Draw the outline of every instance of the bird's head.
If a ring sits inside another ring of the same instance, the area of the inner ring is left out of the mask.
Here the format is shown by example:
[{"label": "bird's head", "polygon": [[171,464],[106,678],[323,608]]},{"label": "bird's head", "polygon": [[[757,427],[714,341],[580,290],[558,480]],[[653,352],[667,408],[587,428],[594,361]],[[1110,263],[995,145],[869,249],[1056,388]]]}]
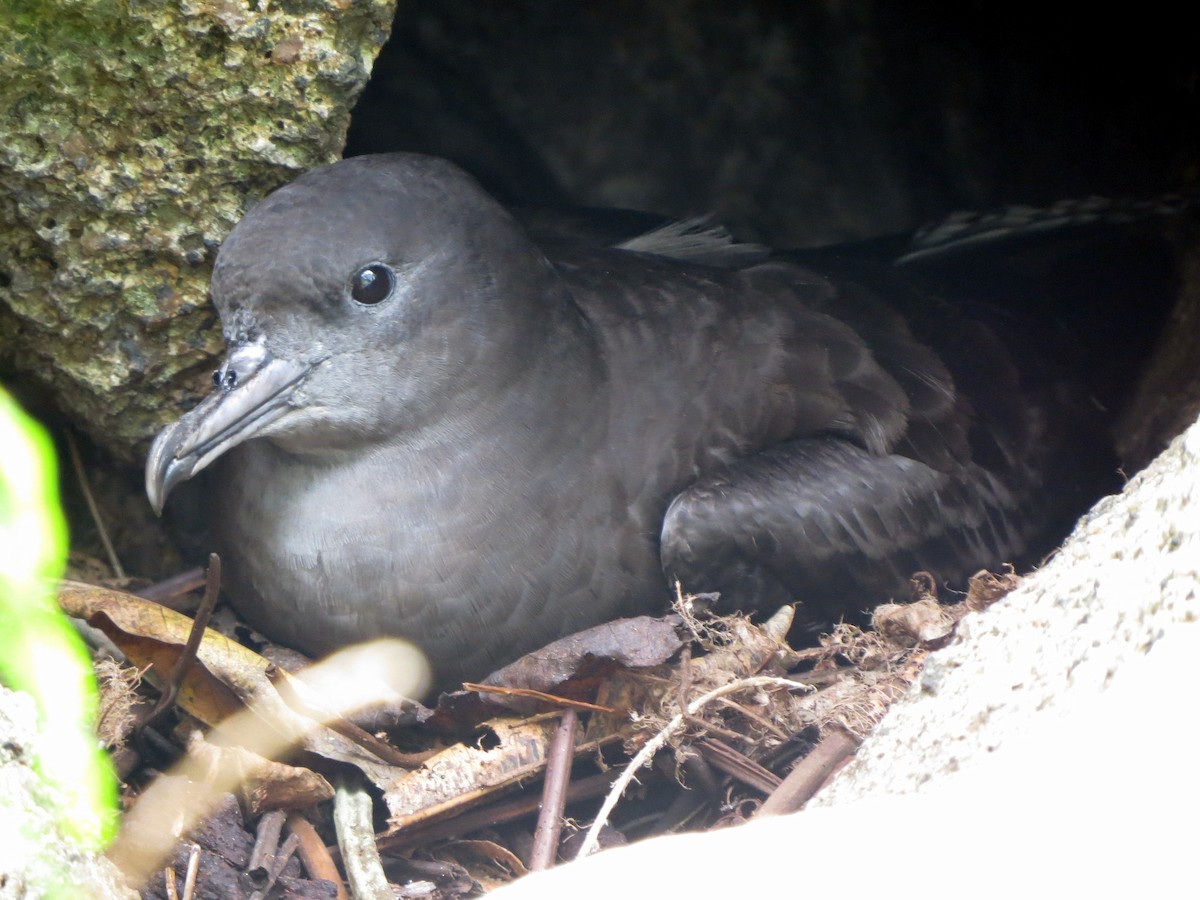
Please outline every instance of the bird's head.
[{"label": "bird's head", "polygon": [[518,378],[539,330],[549,318],[539,306],[556,302],[556,275],[517,224],[472,179],[444,160],[408,154],[352,158],[309,173],[267,197],[239,222],[221,248],[213,273],[212,294],[229,348],[209,398],[157,436],[147,462],[147,493],[157,511],[170,491],[241,442],[264,436],[292,453],[338,453],[436,424],[457,411],[482,402],[485,390]]}]

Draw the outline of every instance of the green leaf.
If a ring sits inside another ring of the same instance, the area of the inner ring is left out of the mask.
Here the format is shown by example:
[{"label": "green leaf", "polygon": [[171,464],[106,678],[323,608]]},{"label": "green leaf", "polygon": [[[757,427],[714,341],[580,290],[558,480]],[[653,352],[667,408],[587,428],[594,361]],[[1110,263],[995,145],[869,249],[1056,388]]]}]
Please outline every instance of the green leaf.
[{"label": "green leaf", "polygon": [[106,755],[102,751],[93,730],[97,707],[97,690],[88,655],[81,640],[57,606],[54,589],[64,570],[67,547],[67,530],[59,502],[54,449],[45,431],[22,411],[7,393],[0,389],[0,680],[10,687],[30,694],[37,704],[39,733],[35,751],[35,769],[62,802],[56,811],[61,830],[85,848],[98,849],[110,841],[116,829],[116,781]]}]

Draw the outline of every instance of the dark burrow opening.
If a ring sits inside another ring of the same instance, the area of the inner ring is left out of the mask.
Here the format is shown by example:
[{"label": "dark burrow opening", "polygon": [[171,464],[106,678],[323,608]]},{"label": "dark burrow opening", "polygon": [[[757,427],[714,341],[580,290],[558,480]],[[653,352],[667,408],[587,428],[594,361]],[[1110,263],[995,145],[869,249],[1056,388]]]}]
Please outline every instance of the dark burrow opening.
[{"label": "dark burrow opening", "polygon": [[[1196,184],[1200,117],[1196,100],[1197,63],[1182,25],[1158,18],[1091,22],[1088,30],[1012,5],[929,3],[899,9],[885,3],[699,5],[670,1],[647,4],[404,3],[349,125],[345,155],[405,150],[441,155],[461,165],[507,204],[561,207],[621,207],[673,217],[713,214],[740,238],[782,248],[803,248],[903,234],[954,212],[1098,196],[1138,200],[1187,191]],[[993,304],[1015,318],[1034,316],[1051,355],[1083,373],[1094,400],[1107,409],[1117,452],[1096,448],[1105,476],[1096,480],[1095,494],[1115,489],[1190,419],[1178,406],[1195,397],[1195,361],[1169,359],[1166,371],[1148,374],[1151,357],[1178,357],[1178,338],[1162,328],[1181,293],[1187,254],[1195,245],[1195,226],[1178,217],[1163,217],[1122,233],[1116,245],[1097,229],[1060,242],[1048,257],[1036,238],[1007,245],[1003,280],[970,253],[942,263],[934,279],[978,303]],[[158,577],[186,561],[164,551],[161,532],[146,529],[144,512],[114,539],[128,570]],[[77,548],[101,557],[93,524],[72,475],[63,479]],[[112,493],[137,500],[140,474],[121,468],[81,438],[85,466],[111,470]],[[1023,302],[1034,282],[1055,284],[1057,309]],[[1072,501],[1082,510],[1092,497]]]}]

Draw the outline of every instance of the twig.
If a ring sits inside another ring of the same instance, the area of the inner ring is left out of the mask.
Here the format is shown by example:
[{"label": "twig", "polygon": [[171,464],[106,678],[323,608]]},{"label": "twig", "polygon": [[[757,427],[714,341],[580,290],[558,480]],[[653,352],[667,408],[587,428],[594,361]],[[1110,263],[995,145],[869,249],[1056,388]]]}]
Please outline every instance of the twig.
[{"label": "twig", "polygon": [[727,698],[721,698],[721,704],[734,710],[741,715],[755,722],[780,739],[785,741],[789,739],[790,735],[766,718]]},{"label": "twig", "polygon": [[188,639],[162,690],[158,701],[139,727],[144,728],[156,721],[173,704],[183,680],[194,661],[219,593],[221,577],[220,557],[214,553],[209,556],[205,594],[196,612]]},{"label": "twig", "polygon": [[581,859],[589,855],[597,849],[599,834],[616,804],[633,779],[636,771],[647,764],[668,740],[683,727],[688,716],[694,715],[711,701],[735,691],[761,687],[779,687],[788,689],[811,690],[809,685],[774,676],[755,676],[723,685],[703,695],[690,703],[686,709],[675,716],[642,747],[618,777],[588,831],[576,858]]},{"label": "twig", "polygon": [[[680,709],[686,708],[691,688],[691,680],[692,648],[690,643],[683,645],[680,657],[679,670],[680,675],[677,696],[678,705]],[[676,584],[677,594],[681,589],[678,580]]]},{"label": "twig", "polygon": [[287,818],[286,824],[290,833],[299,839],[298,853],[305,870],[310,878],[328,880],[336,886],[338,900],[350,900],[335,864],[314,826],[305,818],[297,813],[290,813]]},{"label": "twig", "polygon": [[[456,817],[428,824],[407,827],[380,838],[378,842],[381,849],[390,853],[399,852],[437,840],[468,834],[483,828],[509,822],[535,812],[541,805],[541,796],[530,793],[499,802],[486,808],[463,813]],[[567,804],[598,797],[606,793],[614,782],[612,773],[605,772],[572,781],[567,790]]]},{"label": "twig", "polygon": [[[680,710],[686,710],[691,690],[692,672],[692,661],[691,644],[683,646],[679,666],[679,685],[677,693],[677,702]],[[737,741],[742,737],[711,722],[689,714],[685,711],[684,715],[686,723],[691,725],[701,732],[718,734],[730,740]],[[681,590],[677,580],[677,593]]]},{"label": "twig", "polygon": [[393,900],[395,895],[387,880],[376,843],[372,823],[372,799],[364,787],[350,785],[345,779],[339,779],[334,802],[334,819],[341,855],[352,894],[357,900]]},{"label": "twig", "polygon": [[169,602],[206,584],[206,577],[205,570],[201,567],[195,567],[179,574],[147,586],[135,592],[137,596],[156,602],[173,609],[187,604],[174,604]]},{"label": "twig", "polygon": [[276,810],[264,814],[260,819],[256,833],[256,838],[244,874],[251,888],[255,890],[262,890],[267,883],[279,844],[285,813],[281,811]]},{"label": "twig", "polygon": [[833,728],[821,740],[791,771],[776,790],[770,794],[755,814],[755,819],[796,812],[815,794],[838,764],[851,756],[857,751],[860,740],[841,728]]},{"label": "twig", "polygon": [[680,764],[687,779],[696,783],[695,787],[685,785],[685,789],[679,792],[669,806],[659,817],[653,828],[654,833],[663,833],[672,832],[685,825],[719,792],[720,785],[716,776],[709,764],[694,746],[683,748],[680,758]]},{"label": "twig", "polygon": [[178,757],[181,752],[182,748],[173,742],[153,727],[141,726],[137,732],[137,742],[140,746],[138,755],[144,758],[150,756],[152,752],[157,754],[161,760],[169,761]]},{"label": "twig", "polygon": [[529,867],[530,871],[539,871],[550,867],[557,855],[562,828],[566,797],[576,739],[577,712],[569,707],[564,712],[551,744],[548,756],[541,809],[534,835]]},{"label": "twig", "polygon": [[290,834],[279,848],[272,858],[262,887],[250,894],[248,900],[266,900],[283,870],[297,850],[300,840],[296,834]]},{"label": "twig", "polygon": [[720,790],[721,786],[710,764],[696,748],[694,746],[685,748],[681,763],[687,776],[696,778],[699,791],[713,796]]},{"label": "twig", "polygon": [[195,894],[201,850],[200,844],[192,843],[187,867],[183,894],[181,900],[193,900]]},{"label": "twig", "polygon": [[703,733],[719,735],[729,741],[737,742],[743,739],[743,735],[738,734],[729,729],[724,728],[697,716],[689,715],[685,715],[685,719],[686,723],[696,728],[698,732]]},{"label": "twig", "polygon": [[407,769],[416,769],[438,751],[403,752],[345,718],[340,716],[332,716],[327,709],[322,709],[315,700],[308,697],[305,692],[306,686],[302,680],[291,677],[285,670],[271,665],[267,671],[267,677],[287,705],[297,712],[315,720],[324,722],[326,726],[374,755],[380,760],[390,765]]},{"label": "twig", "polygon": [[[705,637],[692,606],[693,601],[700,598],[696,595],[683,593],[681,580],[676,579],[674,584],[676,597],[672,605],[691,634],[694,642],[702,646],[706,645]],[[707,597],[711,595],[703,595]],[[688,647],[690,653],[690,645]]]},{"label": "twig", "polygon": [[65,430],[64,434],[74,470],[86,503],[95,525],[100,539],[114,574],[119,579],[125,579],[125,573],[105,528],[88,482],[76,441],[71,431]]},{"label": "twig", "polygon": [[723,742],[712,738],[707,737],[696,741],[695,746],[712,766],[747,786],[768,796],[780,786],[781,778]]},{"label": "twig", "polygon": [[560,707],[616,715],[627,714],[628,711],[613,707],[607,707],[527,688],[515,688],[498,685],[488,685],[470,682],[463,682],[463,690],[469,691],[540,700]]}]

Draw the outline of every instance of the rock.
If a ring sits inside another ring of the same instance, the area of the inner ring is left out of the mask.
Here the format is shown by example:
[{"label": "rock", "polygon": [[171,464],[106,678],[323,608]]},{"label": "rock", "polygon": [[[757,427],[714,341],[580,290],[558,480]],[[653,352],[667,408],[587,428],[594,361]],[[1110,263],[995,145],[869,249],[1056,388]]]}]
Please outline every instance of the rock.
[{"label": "rock", "polygon": [[6,62],[0,104],[0,361],[48,386],[61,408],[104,446],[129,460],[176,408],[203,393],[220,340],[206,294],[214,250],[249,205],[299,172],[337,158],[353,101],[390,26],[392,3],[381,0],[354,3],[310,0],[262,11],[237,3],[112,5],[57,2],[38,5],[36,14],[7,3],[0,13],[0,57]]}]

